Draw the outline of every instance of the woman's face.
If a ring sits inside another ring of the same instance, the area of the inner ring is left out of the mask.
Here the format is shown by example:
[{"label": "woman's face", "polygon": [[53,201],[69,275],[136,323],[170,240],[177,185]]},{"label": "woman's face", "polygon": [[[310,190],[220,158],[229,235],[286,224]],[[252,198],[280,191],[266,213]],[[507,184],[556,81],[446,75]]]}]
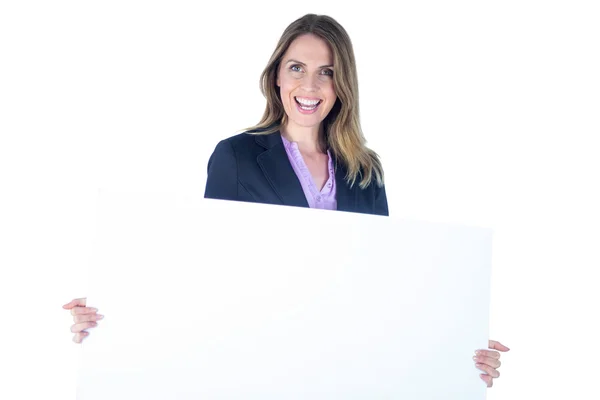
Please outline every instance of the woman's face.
[{"label": "woman's face", "polygon": [[279,86],[281,99],[290,124],[305,127],[318,127],[331,110],[337,99],[334,88],[333,75],[333,56],[327,43],[313,34],[305,34],[295,39],[290,45],[283,57],[278,71],[277,84]]}]

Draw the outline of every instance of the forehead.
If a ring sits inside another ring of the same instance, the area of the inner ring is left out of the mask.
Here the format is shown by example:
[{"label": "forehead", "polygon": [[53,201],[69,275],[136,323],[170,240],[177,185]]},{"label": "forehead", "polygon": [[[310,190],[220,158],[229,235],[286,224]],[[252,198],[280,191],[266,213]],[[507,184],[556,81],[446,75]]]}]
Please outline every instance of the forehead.
[{"label": "forehead", "polygon": [[329,45],[322,39],[312,34],[305,34],[298,37],[294,40],[292,42],[284,55],[284,62],[291,58],[303,62],[308,63],[312,62],[326,64],[333,64],[333,56]]}]

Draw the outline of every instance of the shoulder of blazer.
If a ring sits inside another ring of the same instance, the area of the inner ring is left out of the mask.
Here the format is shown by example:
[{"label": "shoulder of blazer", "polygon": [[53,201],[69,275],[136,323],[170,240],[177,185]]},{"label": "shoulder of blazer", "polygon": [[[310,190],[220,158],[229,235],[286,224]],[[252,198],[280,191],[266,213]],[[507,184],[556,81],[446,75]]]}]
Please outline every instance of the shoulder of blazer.
[{"label": "shoulder of blazer", "polygon": [[220,141],[217,146],[228,144],[236,153],[250,150],[254,146],[259,146],[265,149],[269,149],[275,146],[279,143],[281,143],[280,133],[278,132],[267,134],[254,133],[253,131],[247,131],[229,137]]},{"label": "shoulder of blazer", "polygon": [[[261,179],[256,174],[259,170],[260,159],[276,147],[279,142],[281,152],[277,151],[273,152],[286,160],[285,153],[279,132],[271,134],[259,134],[246,131],[219,141],[209,158],[207,168],[207,178],[205,192],[205,197],[219,199],[235,200],[240,198],[240,191],[246,188],[240,186],[240,174],[246,174],[246,179]],[[259,172],[261,178],[264,172]],[[256,170],[251,166],[256,166]]]},{"label": "shoulder of blazer", "polygon": [[239,156],[240,150],[248,149],[248,144],[254,143],[254,138],[250,135],[246,133],[241,133],[219,141],[209,158],[207,166],[207,178],[205,190],[205,197],[210,198],[228,200],[235,200],[239,198],[238,187],[238,172]]},{"label": "shoulder of blazer", "polygon": [[246,132],[244,132],[229,137],[220,141],[219,143],[226,143],[233,147],[234,149],[247,147],[249,145],[253,144],[257,135]]},{"label": "shoulder of blazer", "polygon": [[[261,135],[244,132],[229,137],[218,142],[209,159],[207,168],[210,170],[211,164],[219,158],[226,157],[230,159],[230,160],[238,158],[240,154],[248,153],[252,153],[252,150],[257,150],[256,146],[265,147],[263,143],[265,141],[263,137],[268,135]],[[234,166],[230,162],[229,167]]]}]

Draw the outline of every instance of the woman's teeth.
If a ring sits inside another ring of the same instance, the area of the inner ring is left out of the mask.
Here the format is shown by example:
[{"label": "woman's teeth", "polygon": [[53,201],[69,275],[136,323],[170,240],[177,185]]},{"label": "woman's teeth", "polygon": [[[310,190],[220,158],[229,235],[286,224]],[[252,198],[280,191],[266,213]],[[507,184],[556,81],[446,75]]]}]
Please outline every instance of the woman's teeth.
[{"label": "woman's teeth", "polygon": [[311,100],[299,98],[295,98],[296,102],[300,105],[300,108],[304,110],[309,111],[314,109],[320,104],[321,100]]}]

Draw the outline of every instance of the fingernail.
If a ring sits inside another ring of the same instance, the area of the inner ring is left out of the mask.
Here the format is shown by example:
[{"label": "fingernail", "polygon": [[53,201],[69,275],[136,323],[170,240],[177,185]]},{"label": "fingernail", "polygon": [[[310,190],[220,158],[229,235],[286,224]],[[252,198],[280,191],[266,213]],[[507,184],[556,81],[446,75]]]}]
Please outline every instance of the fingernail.
[{"label": "fingernail", "polygon": [[91,310],[94,312],[97,312],[99,310],[97,308],[93,308],[92,306]]},{"label": "fingernail", "polygon": [[104,318],[104,316],[100,314],[97,314],[97,319],[99,320]]},{"label": "fingernail", "polygon": [[476,363],[476,365],[475,363],[476,367],[480,367],[483,365],[480,363]]},{"label": "fingernail", "polygon": [[477,356],[475,356],[474,355],[473,360],[477,360]]},{"label": "fingernail", "polygon": [[474,353],[477,355],[481,355],[483,353],[479,350],[478,350]]},{"label": "fingernail", "polygon": [[91,325],[93,326],[97,326],[97,323],[96,322],[92,322]]}]

